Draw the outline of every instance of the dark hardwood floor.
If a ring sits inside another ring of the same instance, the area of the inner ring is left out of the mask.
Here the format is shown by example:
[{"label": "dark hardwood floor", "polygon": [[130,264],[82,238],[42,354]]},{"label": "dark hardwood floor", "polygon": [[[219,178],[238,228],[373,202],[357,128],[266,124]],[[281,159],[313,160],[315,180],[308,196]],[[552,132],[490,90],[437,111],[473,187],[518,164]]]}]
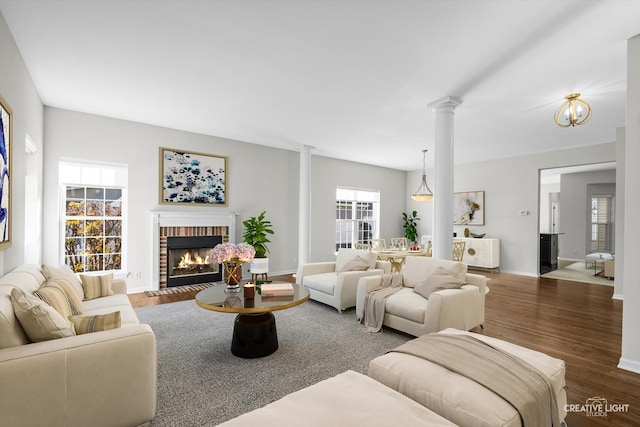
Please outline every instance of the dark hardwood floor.
[{"label": "dark hardwood floor", "polygon": [[[565,361],[568,403],[584,405],[587,399],[598,397],[606,399],[610,405],[629,405],[627,412],[608,412],[605,417],[589,417],[583,412],[569,413],[566,420],[569,427],[595,426],[640,426],[640,375],[617,368],[621,349],[622,301],[612,299],[613,287],[553,279],[529,277],[497,272],[473,271],[486,275],[490,280],[489,285],[490,291],[486,298],[485,329],[476,328],[472,331],[498,338],[549,354]],[[148,297],[143,294],[131,294],[130,298],[134,307],[140,307],[193,299],[196,291],[164,296]],[[291,276],[278,276],[271,279],[292,281]]]}]

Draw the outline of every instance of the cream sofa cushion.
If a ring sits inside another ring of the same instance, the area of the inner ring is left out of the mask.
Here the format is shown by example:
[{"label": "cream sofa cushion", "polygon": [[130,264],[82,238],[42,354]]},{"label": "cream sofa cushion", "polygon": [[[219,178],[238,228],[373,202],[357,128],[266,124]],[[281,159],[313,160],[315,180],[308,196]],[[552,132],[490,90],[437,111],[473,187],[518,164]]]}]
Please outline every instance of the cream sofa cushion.
[{"label": "cream sofa cushion", "polygon": [[427,305],[424,297],[414,292],[412,288],[403,288],[390,296],[389,296],[385,304],[385,312],[397,316],[410,320],[417,323],[424,323]]},{"label": "cream sofa cushion", "polygon": [[305,277],[304,285],[309,288],[314,289],[329,295],[333,295],[335,290],[337,279],[336,280],[337,273],[332,272],[330,273],[325,273],[317,274]]},{"label": "cream sofa cushion", "polygon": [[73,326],[54,309],[43,301],[34,296],[29,294],[18,288],[13,288],[11,294],[12,302],[15,314],[24,330],[32,342],[38,342],[61,338],[75,335]]},{"label": "cream sofa cushion", "polygon": [[46,280],[54,279],[58,279],[58,278],[66,280],[73,288],[80,299],[80,300],[84,300],[84,293],[81,282],[77,275],[67,266],[65,265],[58,267],[45,264],[41,266],[41,270]]},{"label": "cream sofa cushion", "polygon": [[364,250],[355,249],[347,248],[341,248],[338,252],[336,258],[335,272],[343,271],[343,269],[348,262],[356,258],[357,256],[364,260],[368,265],[370,269],[375,268],[377,259],[377,256],[375,252],[371,252]]},{"label": "cream sofa cushion", "polygon": [[430,258],[430,262],[423,262],[422,257],[415,257],[411,256],[406,258],[405,262],[401,270],[404,278],[403,286],[414,288],[417,284],[423,282],[428,277],[435,273],[441,267],[450,273],[456,278],[464,281],[467,273],[467,265],[460,262],[438,259],[434,258]]}]

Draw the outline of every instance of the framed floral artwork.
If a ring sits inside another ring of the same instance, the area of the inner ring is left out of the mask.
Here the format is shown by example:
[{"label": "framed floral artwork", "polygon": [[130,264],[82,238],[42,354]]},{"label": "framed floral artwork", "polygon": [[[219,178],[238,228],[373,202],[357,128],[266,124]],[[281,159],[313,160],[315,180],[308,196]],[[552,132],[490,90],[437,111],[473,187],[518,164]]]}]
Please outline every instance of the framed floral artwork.
[{"label": "framed floral artwork", "polygon": [[460,192],[454,194],[454,200],[453,221],[454,225],[484,225],[484,191],[476,191],[472,192]]},{"label": "framed floral artwork", "polygon": [[227,166],[228,157],[189,151],[160,147],[160,203],[164,204],[228,206]]},{"label": "framed floral artwork", "polygon": [[13,133],[12,111],[8,104],[2,96],[0,96],[0,250],[11,246],[11,203],[12,177],[11,173],[12,159],[12,131]]}]

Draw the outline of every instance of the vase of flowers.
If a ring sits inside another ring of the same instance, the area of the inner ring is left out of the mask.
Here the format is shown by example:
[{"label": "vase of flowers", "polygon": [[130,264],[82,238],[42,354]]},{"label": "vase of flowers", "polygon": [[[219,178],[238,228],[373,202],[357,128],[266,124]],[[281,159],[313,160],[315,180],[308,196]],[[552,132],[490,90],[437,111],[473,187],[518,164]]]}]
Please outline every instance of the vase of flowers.
[{"label": "vase of flowers", "polygon": [[240,283],[242,279],[242,264],[251,261],[255,255],[255,249],[250,245],[246,243],[234,244],[236,243],[226,242],[215,246],[210,253],[210,260],[214,263],[223,264],[224,268],[224,275],[227,286],[226,292],[230,294],[236,294],[241,292]]}]

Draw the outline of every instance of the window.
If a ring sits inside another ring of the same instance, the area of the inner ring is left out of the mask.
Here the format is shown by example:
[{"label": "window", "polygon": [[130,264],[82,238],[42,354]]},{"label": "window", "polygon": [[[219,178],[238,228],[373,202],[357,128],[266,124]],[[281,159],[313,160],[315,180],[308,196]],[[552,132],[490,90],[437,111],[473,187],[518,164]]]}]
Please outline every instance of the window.
[{"label": "window", "polygon": [[613,230],[613,197],[609,195],[607,196],[593,196],[591,200],[591,243],[590,250],[596,252],[613,252],[614,245],[613,240],[614,233]]},{"label": "window", "polygon": [[123,239],[126,222],[126,188],[123,184],[126,180],[126,167],[81,164],[60,162],[60,175],[63,198],[63,220],[64,263],[77,272],[113,271],[124,270],[123,262],[125,245]]},{"label": "window", "polygon": [[354,243],[366,243],[375,238],[378,238],[379,232],[379,192],[349,189],[343,188],[338,188],[336,194],[336,251],[340,248],[352,248]]}]

